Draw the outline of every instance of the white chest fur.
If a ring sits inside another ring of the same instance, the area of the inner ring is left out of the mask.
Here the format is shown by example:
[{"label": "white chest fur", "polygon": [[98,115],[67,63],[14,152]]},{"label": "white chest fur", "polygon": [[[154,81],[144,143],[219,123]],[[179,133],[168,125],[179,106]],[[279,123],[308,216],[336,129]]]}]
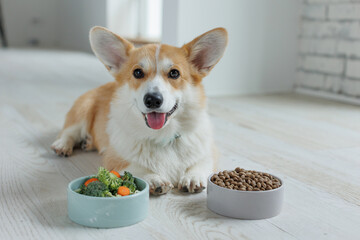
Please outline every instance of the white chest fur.
[{"label": "white chest fur", "polygon": [[[135,103],[129,103],[131,96],[129,89],[125,86],[119,90],[111,105],[107,130],[109,137],[111,146],[121,158],[129,162],[132,170],[138,166],[145,168],[152,172],[165,177],[175,184],[188,168],[207,157],[208,163],[212,166],[212,158],[211,154],[212,140],[212,130],[208,115],[205,110],[192,105],[191,98],[181,103],[174,118],[170,119],[162,129],[158,130],[154,130],[147,127],[141,113],[137,108]],[[175,139],[175,134],[180,134],[182,137]]]}]

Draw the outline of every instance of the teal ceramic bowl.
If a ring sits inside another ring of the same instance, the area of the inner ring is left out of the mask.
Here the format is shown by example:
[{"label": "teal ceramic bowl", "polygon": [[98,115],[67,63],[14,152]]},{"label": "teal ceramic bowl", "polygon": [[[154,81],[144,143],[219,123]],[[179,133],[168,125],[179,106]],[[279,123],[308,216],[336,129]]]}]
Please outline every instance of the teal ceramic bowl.
[{"label": "teal ceramic bowl", "polygon": [[75,192],[85,180],[93,176],[87,176],[76,179],[69,183],[67,193],[68,191],[68,217],[74,222],[88,227],[107,228],[111,228],[127,226],[134,224],[143,220],[147,217],[149,204],[149,186],[147,182],[139,178],[135,178],[135,182],[141,191],[138,193],[132,195],[120,197],[95,197],[83,195]]}]

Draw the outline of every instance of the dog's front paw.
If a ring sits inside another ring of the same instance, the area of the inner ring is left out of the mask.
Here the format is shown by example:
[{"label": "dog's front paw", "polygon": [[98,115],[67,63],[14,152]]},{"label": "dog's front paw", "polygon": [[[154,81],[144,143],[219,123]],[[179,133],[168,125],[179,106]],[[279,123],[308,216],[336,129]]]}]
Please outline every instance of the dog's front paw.
[{"label": "dog's front paw", "polygon": [[89,134],[82,142],[81,140],[80,146],[83,151],[92,151],[94,147],[93,148],[93,143],[92,138]]},{"label": "dog's front paw", "polygon": [[57,155],[64,157],[67,157],[71,155],[73,151],[73,143],[65,140],[61,138],[58,138],[51,146],[51,147]]},{"label": "dog's front paw", "polygon": [[191,175],[187,174],[182,177],[181,178],[178,185],[178,189],[185,192],[196,193],[198,193],[205,189],[206,185],[206,178],[202,176],[198,175]]},{"label": "dog's front paw", "polygon": [[160,176],[156,174],[151,174],[144,176],[145,180],[149,183],[150,189],[150,193],[154,195],[160,195],[165,194],[171,190],[174,187],[171,182]]}]

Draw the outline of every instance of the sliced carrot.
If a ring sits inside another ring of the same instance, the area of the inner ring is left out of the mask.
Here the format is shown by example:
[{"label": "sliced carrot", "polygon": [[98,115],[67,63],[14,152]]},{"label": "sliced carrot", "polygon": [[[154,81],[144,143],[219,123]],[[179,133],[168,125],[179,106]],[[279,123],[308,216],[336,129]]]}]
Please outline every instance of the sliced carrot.
[{"label": "sliced carrot", "polygon": [[130,189],[124,186],[120,186],[118,189],[117,194],[122,196],[126,196],[130,194]]},{"label": "sliced carrot", "polygon": [[109,172],[112,173],[118,177],[119,178],[120,178],[120,174],[117,172],[113,170]]},{"label": "sliced carrot", "polygon": [[87,180],[84,184],[86,186],[88,186],[89,183],[96,181],[98,181],[98,179],[96,178],[91,178]]}]

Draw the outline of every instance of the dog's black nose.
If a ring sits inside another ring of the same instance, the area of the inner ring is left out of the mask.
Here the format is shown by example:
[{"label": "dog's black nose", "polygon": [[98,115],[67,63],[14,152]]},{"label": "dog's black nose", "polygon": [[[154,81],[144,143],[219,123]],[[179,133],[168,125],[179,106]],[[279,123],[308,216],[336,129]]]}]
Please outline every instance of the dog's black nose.
[{"label": "dog's black nose", "polygon": [[163,98],[161,94],[156,92],[154,93],[148,93],[145,95],[143,100],[146,107],[149,108],[154,109],[158,108],[162,105],[163,101]]}]

